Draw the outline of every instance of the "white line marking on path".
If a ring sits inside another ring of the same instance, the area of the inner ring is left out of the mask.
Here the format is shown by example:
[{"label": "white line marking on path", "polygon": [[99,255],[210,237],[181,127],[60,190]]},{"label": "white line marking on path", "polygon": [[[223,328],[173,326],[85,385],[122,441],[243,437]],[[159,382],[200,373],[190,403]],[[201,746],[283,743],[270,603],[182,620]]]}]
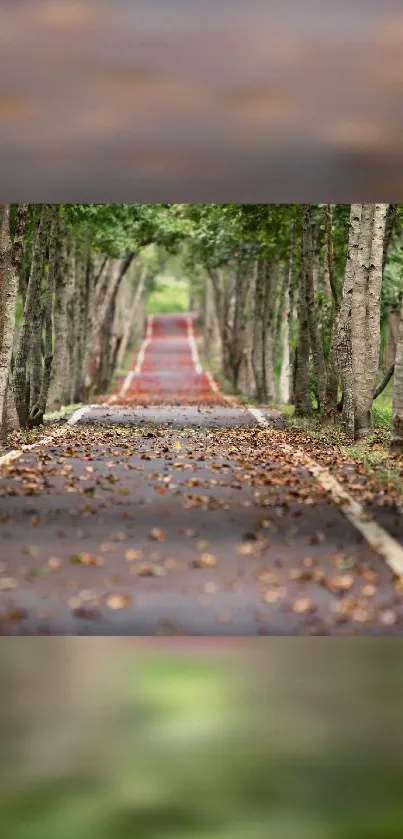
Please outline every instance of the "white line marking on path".
[{"label": "white line marking on path", "polygon": [[139,375],[144,361],[146,351],[152,339],[153,315],[149,315],[147,321],[147,327],[146,336],[141,345],[138,353],[135,367],[129,371],[123,383],[120,393],[123,397],[131,387],[134,377]]},{"label": "white line marking on path", "polygon": [[50,436],[43,437],[31,444],[22,445],[20,449],[13,450],[0,457],[0,466],[8,465],[23,455],[25,452],[33,450],[42,446],[51,444],[66,434],[66,426],[60,429]]},{"label": "white line marking on path", "polygon": [[[362,505],[353,498],[327,469],[318,464],[310,458],[300,449],[292,447],[282,441],[281,448],[285,453],[297,455],[301,457],[304,466],[308,469],[318,482],[329,494],[337,506],[351,523],[362,535],[373,550],[384,559],[387,564],[396,575],[403,576],[403,547],[376,522],[368,518]],[[249,411],[261,426],[269,428],[269,424],[261,410],[248,406]],[[274,429],[270,429],[275,435],[279,433]]]},{"label": "white line marking on path", "polygon": [[97,404],[85,405],[75,411],[69,419],[68,422],[69,425],[73,425],[77,424],[80,419],[92,410],[95,409],[109,407],[106,405],[102,405],[99,403]]},{"label": "white line marking on path", "polygon": [[193,320],[191,315],[189,314],[187,318],[187,335],[191,353],[192,360],[195,368],[196,374],[200,375],[202,372],[202,367],[200,361],[198,350],[194,334],[193,324]]}]

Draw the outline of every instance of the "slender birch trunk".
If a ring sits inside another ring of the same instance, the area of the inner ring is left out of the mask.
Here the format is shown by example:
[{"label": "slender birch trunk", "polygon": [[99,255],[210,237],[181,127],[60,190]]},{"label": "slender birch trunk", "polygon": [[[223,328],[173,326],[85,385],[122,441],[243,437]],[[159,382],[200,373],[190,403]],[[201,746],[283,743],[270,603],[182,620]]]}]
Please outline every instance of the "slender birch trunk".
[{"label": "slender birch trunk", "polygon": [[51,380],[49,387],[47,402],[48,411],[59,411],[64,401],[65,383],[70,375],[68,345],[68,320],[67,307],[70,279],[67,256],[67,231],[60,217],[56,220],[55,237],[54,288],[53,324],[54,328],[54,348]]},{"label": "slender birch trunk", "polygon": [[74,258],[75,267],[74,271],[73,324],[73,359],[71,399],[72,404],[81,402],[84,396],[84,389],[83,366],[85,347],[86,313],[86,266],[81,248],[76,243]]},{"label": "slender birch trunk", "polygon": [[343,419],[347,435],[354,438],[355,434],[354,385],[352,358],[351,323],[354,284],[358,266],[362,204],[352,204],[350,210],[348,249],[341,303],[336,326],[336,333],[337,363],[343,391]]},{"label": "slender birch trunk", "polygon": [[10,205],[3,205],[2,210],[0,237],[0,429],[6,429],[10,422],[13,403],[13,397],[10,391],[9,384],[15,326],[15,315],[25,235],[27,226],[28,208],[27,204],[20,204],[17,211],[16,228],[13,242],[11,241],[10,228]]},{"label": "slender birch trunk", "polygon": [[284,324],[282,340],[282,359],[281,370],[279,380],[279,399],[281,405],[289,404],[292,392],[292,362],[290,348],[291,340],[292,319],[291,300],[294,278],[295,244],[295,223],[293,222],[291,233],[289,257],[286,275],[285,299],[283,304],[284,308]]},{"label": "slender birch trunk", "polygon": [[50,236],[48,268],[46,275],[46,285],[44,302],[43,323],[44,330],[43,343],[43,363],[41,381],[39,393],[36,401],[32,406],[29,414],[28,423],[31,428],[42,424],[47,405],[48,395],[52,372],[53,354],[53,306],[55,273],[58,243],[57,239],[58,209],[55,209]]},{"label": "slender birch trunk", "polygon": [[266,264],[264,260],[258,259],[255,288],[254,317],[254,327],[252,353],[252,363],[256,386],[256,396],[259,401],[264,401],[263,362],[263,346],[264,324],[265,287],[266,271]]},{"label": "slender birch trunk", "polygon": [[393,405],[392,431],[391,450],[398,453],[403,452],[403,300],[402,298],[401,309],[401,313],[394,367]]},{"label": "slender birch trunk", "polygon": [[372,404],[379,367],[380,341],[380,304],[382,281],[382,271],[383,249],[387,208],[387,204],[370,204],[362,206],[358,263],[353,292],[351,327],[352,364],[354,383],[354,433],[356,439],[361,439],[370,433],[372,426]]},{"label": "slender birch trunk", "polygon": [[298,303],[298,335],[294,363],[294,394],[295,414],[298,416],[309,416],[312,412],[312,404],[310,388],[310,345],[309,324],[307,306],[306,281],[306,271],[302,268],[300,275]]},{"label": "slender birch trunk", "polygon": [[232,331],[232,337],[230,349],[230,362],[232,374],[232,382],[235,392],[238,392],[242,362],[244,361],[246,345],[247,310],[246,310],[248,295],[248,276],[250,266],[242,261],[240,261],[236,268],[235,298],[234,319]]},{"label": "slender birch trunk", "polygon": [[32,321],[32,316],[35,310],[35,304],[41,293],[41,286],[51,211],[50,205],[43,205],[40,212],[31,265],[31,269],[27,288],[22,325],[20,329],[13,374],[13,386],[16,407],[21,427],[25,429],[27,425],[29,410],[29,394],[27,377]]},{"label": "slender birch trunk", "polygon": [[125,325],[122,337],[116,359],[116,365],[117,369],[121,369],[125,359],[128,348],[131,342],[134,329],[136,316],[140,302],[146,287],[149,276],[148,270],[144,267],[141,271],[140,275],[134,294],[132,303]]},{"label": "slender birch trunk", "polygon": [[313,234],[312,205],[306,204],[303,207],[303,247],[302,270],[304,274],[304,287],[306,298],[306,311],[308,323],[309,335],[309,340],[312,352],[313,364],[315,370],[319,405],[319,410],[323,410],[325,397],[326,381],[326,376],[324,359],[323,346],[319,326],[319,320],[315,296],[314,279],[314,259]]},{"label": "slender birch trunk", "polygon": [[263,389],[263,402],[273,403],[275,399],[274,340],[274,316],[277,291],[279,279],[279,262],[277,256],[275,258],[266,262],[263,329],[262,342]]}]

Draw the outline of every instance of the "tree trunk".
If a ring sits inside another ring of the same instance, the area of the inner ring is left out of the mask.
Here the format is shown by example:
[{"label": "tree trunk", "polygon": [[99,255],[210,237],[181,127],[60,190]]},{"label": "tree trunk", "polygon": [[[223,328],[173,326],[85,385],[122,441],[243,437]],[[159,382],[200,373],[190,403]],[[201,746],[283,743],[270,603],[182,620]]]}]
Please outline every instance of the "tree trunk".
[{"label": "tree trunk", "polygon": [[26,204],[22,204],[18,207],[14,242],[11,241],[10,230],[10,205],[3,205],[2,210],[0,237],[0,431],[5,424],[7,404],[9,408],[7,415],[9,424],[12,410],[13,396],[9,388],[10,367],[12,356],[15,322],[15,315],[23,248],[23,244],[26,231],[28,208]]},{"label": "tree trunk", "polygon": [[88,368],[84,370],[87,396],[95,392],[102,391],[102,382],[105,376],[101,373],[103,362],[103,330],[112,325],[109,321],[111,309],[113,307],[120,284],[134,258],[134,254],[130,254],[128,258],[110,261],[110,271],[107,272],[107,281],[100,296],[96,300],[93,330],[91,338],[91,348],[92,352]]},{"label": "tree trunk", "polygon": [[373,400],[377,399],[385,389],[390,381],[394,374],[395,364],[395,360],[385,374],[376,389],[373,396]]},{"label": "tree trunk", "polygon": [[264,401],[263,358],[263,349],[265,293],[266,265],[265,260],[259,259],[257,265],[257,269],[255,289],[254,318],[254,327],[252,353],[252,363],[256,386],[256,396],[259,401]]},{"label": "tree trunk", "polygon": [[289,355],[289,384],[290,390],[289,401],[294,404],[294,383],[295,361],[295,351],[294,336],[295,330],[296,284],[296,275],[295,268],[296,250],[297,228],[296,220],[294,219],[291,226],[290,261],[290,271],[288,291],[289,304],[288,319]]},{"label": "tree trunk", "polygon": [[16,407],[21,427],[26,428],[29,410],[29,392],[27,388],[27,367],[29,355],[32,322],[32,318],[35,311],[36,301],[40,298],[42,278],[51,211],[49,205],[43,205],[40,212],[38,228],[36,234],[31,265],[31,269],[27,288],[22,325],[21,325],[15,359],[13,378],[13,386]]},{"label": "tree trunk", "polygon": [[255,260],[250,266],[249,275],[247,283],[247,294],[245,306],[245,330],[244,347],[240,373],[239,376],[238,385],[240,392],[249,397],[253,397],[256,392],[256,385],[252,363],[253,334],[254,328],[254,310],[256,271],[257,264]]},{"label": "tree trunk", "polygon": [[48,395],[52,372],[53,352],[53,305],[55,273],[58,245],[58,208],[55,208],[50,235],[49,257],[48,268],[46,278],[46,285],[44,307],[44,318],[43,367],[40,389],[38,397],[36,401],[30,409],[28,423],[30,427],[38,426],[43,423],[43,418],[46,410]]},{"label": "tree trunk", "polygon": [[351,322],[352,335],[351,339],[354,386],[354,403],[355,439],[361,439],[370,433],[372,426],[372,404],[379,367],[380,337],[380,299],[381,295],[383,246],[387,208],[386,204],[367,204],[362,207],[358,268],[353,289],[353,300]]},{"label": "tree trunk", "polygon": [[279,402],[284,405],[289,403],[291,398],[292,384],[292,361],[290,352],[292,320],[291,301],[293,292],[295,249],[295,224],[294,221],[292,225],[288,266],[286,274],[286,283],[284,304],[284,325],[282,341],[282,357],[281,370],[279,380]]},{"label": "tree trunk", "polygon": [[397,217],[397,204],[388,204],[387,209],[385,223],[385,232],[383,244],[382,263],[382,273],[383,273],[387,261],[389,249],[392,239]]},{"label": "tree trunk", "polygon": [[85,347],[86,317],[86,266],[80,248],[76,245],[74,257],[75,268],[74,271],[74,292],[73,303],[74,309],[73,322],[74,326],[73,341],[74,350],[73,354],[72,387],[70,402],[77,404],[82,401],[84,397],[84,386],[83,367]]},{"label": "tree trunk", "polygon": [[333,213],[332,204],[326,204],[326,259],[328,288],[330,292],[332,300],[332,311],[331,334],[329,352],[326,369],[326,388],[324,406],[324,413],[327,420],[334,421],[338,412],[338,401],[339,379],[337,359],[337,318],[340,307],[340,301],[338,291],[336,287],[334,275],[333,223]]},{"label": "tree trunk", "polygon": [[71,278],[67,257],[67,231],[60,218],[58,218],[55,233],[55,246],[54,283],[55,289],[53,314],[54,336],[54,350],[51,381],[49,387],[47,402],[47,409],[51,412],[60,410],[64,400],[66,381],[70,377],[68,345],[68,317],[67,308],[69,289]]},{"label": "tree trunk", "polygon": [[273,260],[267,261],[266,266],[264,310],[262,345],[263,357],[262,361],[263,365],[263,401],[267,403],[273,403],[275,399],[274,340],[274,316],[279,277],[279,263],[276,256]]},{"label": "tree trunk", "polygon": [[287,317],[288,301],[289,267],[287,264],[283,264],[281,268],[281,278],[275,317],[274,334],[273,355],[275,363],[276,364],[282,353],[283,341],[284,323]]},{"label": "tree trunk", "polygon": [[304,287],[306,298],[306,308],[309,332],[309,337],[317,383],[319,410],[323,410],[324,406],[326,386],[326,377],[323,348],[322,340],[319,327],[319,321],[317,307],[315,298],[314,279],[313,221],[312,218],[312,205],[306,204],[303,207],[303,241],[302,270],[304,274]]},{"label": "tree trunk", "polygon": [[116,368],[121,369],[125,359],[128,348],[131,342],[134,329],[136,315],[139,307],[140,301],[146,288],[149,276],[147,268],[142,268],[136,289],[135,290],[131,307],[125,325],[116,360]]},{"label": "tree trunk", "polygon": [[232,375],[232,384],[235,392],[238,392],[239,386],[239,378],[241,370],[241,366],[244,359],[246,348],[246,337],[247,315],[246,309],[248,294],[249,265],[240,261],[236,268],[235,302],[234,315],[234,320],[232,330],[230,350],[230,363]]},{"label": "tree trunk", "polygon": [[205,286],[204,311],[203,338],[204,349],[208,357],[213,360],[217,359],[220,368],[223,368],[223,355],[222,332],[220,321],[220,313],[217,308],[217,295],[214,290],[214,285],[209,271],[206,275]]},{"label": "tree trunk", "polygon": [[398,453],[403,452],[403,301],[402,299],[401,310],[401,315],[396,352],[394,375],[393,400],[393,410],[392,429],[391,450]]},{"label": "tree trunk", "polygon": [[312,405],[310,387],[310,348],[309,325],[307,306],[306,281],[306,272],[302,266],[300,277],[298,308],[298,336],[295,357],[294,382],[294,394],[295,414],[300,417],[309,416],[312,412]]},{"label": "tree trunk", "polygon": [[67,253],[67,268],[66,266],[67,280],[66,305],[67,311],[67,341],[68,363],[67,367],[68,373],[65,380],[65,385],[62,392],[62,404],[67,405],[72,403],[74,372],[75,368],[74,364],[75,360],[75,324],[74,320],[75,308],[75,260],[76,246],[72,235],[67,231],[66,239]]},{"label": "tree trunk", "polygon": [[353,299],[353,290],[358,264],[362,204],[352,204],[350,210],[349,228],[348,251],[340,310],[337,318],[335,339],[337,364],[343,390],[343,419],[348,436],[355,437],[354,386],[352,359],[351,328],[351,322]]}]

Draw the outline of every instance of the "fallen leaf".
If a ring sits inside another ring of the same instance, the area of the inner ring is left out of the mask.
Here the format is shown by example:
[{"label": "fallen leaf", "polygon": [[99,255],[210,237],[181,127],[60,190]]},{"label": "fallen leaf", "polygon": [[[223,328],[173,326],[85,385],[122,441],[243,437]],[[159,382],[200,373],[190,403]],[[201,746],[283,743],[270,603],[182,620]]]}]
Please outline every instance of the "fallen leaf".
[{"label": "fallen leaf", "polygon": [[89,553],[82,553],[78,554],[72,555],[71,560],[74,564],[80,564],[88,566],[92,565],[97,566],[101,566],[104,562],[103,558],[97,555]]},{"label": "fallen leaf", "polygon": [[62,563],[60,559],[56,557],[50,557],[48,561],[48,566],[51,571],[57,571],[61,568]]},{"label": "fallen leaf", "polygon": [[125,552],[125,559],[128,561],[134,561],[142,559],[144,553],[140,550],[130,549]]},{"label": "fallen leaf", "polygon": [[299,614],[307,613],[308,612],[312,612],[316,610],[316,607],[309,598],[305,597],[296,600],[293,605],[293,611]]},{"label": "fallen leaf", "polygon": [[127,595],[112,594],[108,594],[105,598],[105,602],[107,607],[111,610],[119,610],[127,608],[132,604],[133,600],[131,596]]},{"label": "fallen leaf", "polygon": [[200,557],[200,565],[203,567],[213,567],[217,565],[217,560],[215,556],[211,554],[207,553],[203,553]]},{"label": "fallen leaf", "polygon": [[166,536],[165,532],[158,528],[153,528],[150,532],[149,537],[150,535],[150,538],[156,541],[161,542],[165,541],[166,537]]},{"label": "fallen leaf", "polygon": [[287,592],[284,587],[279,587],[279,588],[272,590],[265,591],[261,600],[266,603],[275,603],[282,598],[286,596]]},{"label": "fallen leaf", "polygon": [[354,582],[354,577],[350,574],[344,574],[342,575],[336,575],[329,580],[329,587],[335,591],[341,592],[349,590],[352,586]]},{"label": "fallen leaf", "polygon": [[397,615],[395,611],[391,609],[383,610],[379,615],[379,619],[384,625],[389,626],[394,625],[397,621]]},{"label": "fallen leaf", "polygon": [[136,576],[145,577],[151,577],[162,576],[166,574],[165,569],[151,563],[143,563],[145,564],[135,566],[131,569],[131,573]]},{"label": "fallen leaf", "polygon": [[13,578],[9,577],[0,577],[0,590],[8,590],[15,589],[18,585],[17,581]]},{"label": "fallen leaf", "polygon": [[372,584],[367,584],[361,588],[360,594],[365,597],[372,597],[376,594],[377,588]]},{"label": "fallen leaf", "polygon": [[247,543],[242,543],[238,545],[236,549],[238,553],[242,554],[243,555],[252,555],[256,553],[256,547],[253,543],[249,542],[245,542]]},{"label": "fallen leaf", "polygon": [[88,602],[92,602],[94,603],[99,601],[99,595],[97,595],[94,591],[90,590],[81,590],[79,594],[80,599],[83,601]]}]

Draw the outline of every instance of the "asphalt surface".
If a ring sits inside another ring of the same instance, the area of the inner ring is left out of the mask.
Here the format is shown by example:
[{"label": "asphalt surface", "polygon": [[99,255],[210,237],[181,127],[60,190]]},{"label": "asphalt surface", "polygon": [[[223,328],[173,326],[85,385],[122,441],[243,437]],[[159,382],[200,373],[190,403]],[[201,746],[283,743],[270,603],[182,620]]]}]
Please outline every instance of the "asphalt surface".
[{"label": "asphalt surface", "polygon": [[[246,407],[231,404],[202,370],[192,340],[193,322],[184,316],[155,317],[147,344],[134,360],[132,374],[111,397],[74,415],[62,431],[63,436],[24,453],[18,460],[0,467],[0,632],[4,635],[72,634],[77,635],[301,635],[403,634],[403,597],[386,563],[376,554],[304,467],[279,453],[270,431],[284,426],[284,417],[268,409],[262,409],[270,428],[261,428]],[[402,541],[401,519],[392,509],[381,509],[382,523]]]}]

